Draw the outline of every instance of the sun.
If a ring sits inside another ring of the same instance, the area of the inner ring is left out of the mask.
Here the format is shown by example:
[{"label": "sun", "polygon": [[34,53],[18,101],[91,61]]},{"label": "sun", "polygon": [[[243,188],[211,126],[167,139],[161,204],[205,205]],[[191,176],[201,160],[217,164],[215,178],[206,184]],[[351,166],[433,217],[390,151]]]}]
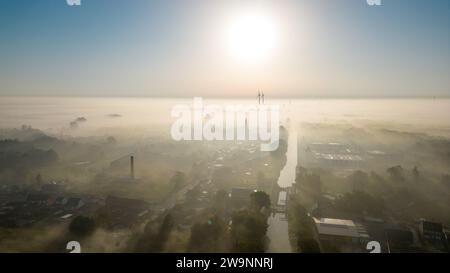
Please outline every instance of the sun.
[{"label": "sun", "polygon": [[227,47],[231,56],[235,58],[239,61],[252,62],[262,61],[270,57],[277,42],[277,33],[274,20],[268,15],[261,13],[246,13],[235,17],[230,21],[226,31],[226,39]]}]

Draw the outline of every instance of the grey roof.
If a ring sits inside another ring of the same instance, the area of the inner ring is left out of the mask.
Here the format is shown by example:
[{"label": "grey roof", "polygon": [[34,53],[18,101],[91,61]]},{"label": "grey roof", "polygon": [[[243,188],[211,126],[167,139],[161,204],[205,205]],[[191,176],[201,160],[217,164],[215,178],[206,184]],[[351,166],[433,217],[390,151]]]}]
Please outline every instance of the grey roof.
[{"label": "grey roof", "polygon": [[348,237],[358,238],[361,237],[355,224],[352,220],[335,219],[329,218],[313,218],[317,229],[319,234],[324,235],[328,235]]}]

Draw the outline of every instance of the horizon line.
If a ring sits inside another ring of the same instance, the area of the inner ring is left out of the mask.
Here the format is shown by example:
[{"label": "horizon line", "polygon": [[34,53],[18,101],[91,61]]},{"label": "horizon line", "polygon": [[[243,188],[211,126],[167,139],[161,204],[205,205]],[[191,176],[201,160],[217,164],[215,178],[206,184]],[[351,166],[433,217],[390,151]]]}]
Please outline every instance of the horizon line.
[{"label": "horizon line", "polygon": [[[257,95],[253,96],[204,96],[200,95],[194,96],[165,96],[151,95],[147,96],[143,95],[77,95],[1,95],[0,93],[0,98],[146,98],[169,99],[186,99],[198,97],[206,98],[211,99],[253,99],[257,98]],[[450,99],[450,95],[434,95],[426,96],[422,95],[418,96],[403,96],[399,95],[395,96],[314,96],[310,95],[296,96],[267,96],[266,94],[266,99]]]}]

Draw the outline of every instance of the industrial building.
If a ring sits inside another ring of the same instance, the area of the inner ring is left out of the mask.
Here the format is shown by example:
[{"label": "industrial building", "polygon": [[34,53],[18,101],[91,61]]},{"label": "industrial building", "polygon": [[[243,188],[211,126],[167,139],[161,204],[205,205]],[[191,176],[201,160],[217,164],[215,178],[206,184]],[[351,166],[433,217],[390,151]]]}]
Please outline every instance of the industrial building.
[{"label": "industrial building", "polygon": [[336,167],[359,167],[364,160],[360,153],[348,145],[339,143],[312,143],[307,146],[306,151],[309,158],[310,163],[321,166],[333,168]]},{"label": "industrial building", "polygon": [[320,243],[325,244],[330,243],[340,248],[346,248],[359,249],[366,244],[369,240],[369,236],[366,230],[362,225],[358,224],[351,220],[338,219],[328,218],[313,218]]}]

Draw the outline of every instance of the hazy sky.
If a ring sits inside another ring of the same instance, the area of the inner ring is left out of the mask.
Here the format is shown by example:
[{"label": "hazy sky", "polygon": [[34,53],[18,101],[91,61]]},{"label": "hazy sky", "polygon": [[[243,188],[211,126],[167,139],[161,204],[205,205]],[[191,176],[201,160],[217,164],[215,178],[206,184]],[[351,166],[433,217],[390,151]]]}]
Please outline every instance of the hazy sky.
[{"label": "hazy sky", "polygon": [[[450,0],[382,0],[383,5],[376,7],[367,5],[366,0],[278,0],[274,1],[192,0],[82,0],[82,5],[77,7],[68,6],[65,0],[0,0],[0,95],[123,96],[253,96],[259,88],[271,96],[450,96]],[[249,60],[231,49],[229,35],[234,23],[250,14],[261,15],[265,29],[257,45],[242,45],[247,36],[232,42],[247,47],[244,55],[260,50],[266,36],[271,35],[270,47],[257,58]]]}]

